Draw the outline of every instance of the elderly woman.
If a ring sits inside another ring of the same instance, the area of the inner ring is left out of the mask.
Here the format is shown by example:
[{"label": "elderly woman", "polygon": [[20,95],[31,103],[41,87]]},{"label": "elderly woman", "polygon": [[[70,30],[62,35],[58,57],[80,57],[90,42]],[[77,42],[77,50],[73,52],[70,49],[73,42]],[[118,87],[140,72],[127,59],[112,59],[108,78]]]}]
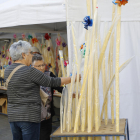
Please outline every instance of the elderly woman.
[{"label": "elderly woman", "polygon": [[[54,89],[60,92],[62,92],[63,88],[64,87],[56,87],[52,88],[48,87],[42,87],[41,85],[41,89],[48,95],[49,101],[48,105],[50,108],[49,110],[48,108],[48,113],[51,114],[51,117],[46,119],[46,120],[41,121],[40,132],[40,140],[50,140],[50,135],[52,131],[52,117],[54,116],[53,101],[53,91]],[[41,71],[45,74],[51,77],[56,77],[52,72],[46,71],[45,70],[45,64],[41,55],[37,54],[34,54],[34,55],[32,59],[32,67],[33,67]],[[39,49],[38,51],[35,51],[39,53]]]},{"label": "elderly woman", "polygon": [[32,67],[27,67],[31,65],[32,57],[32,49],[31,44],[25,41],[19,41],[12,44],[9,51],[10,51],[10,55],[14,63],[5,69],[5,80],[9,77],[10,73],[17,67],[20,65],[25,65],[16,71],[12,77],[9,83],[7,91],[8,99],[8,109],[7,107],[8,114],[8,118],[13,136],[13,140],[39,140],[40,131],[41,111],[41,100],[39,92],[40,92],[40,86],[49,87],[59,87],[62,85],[67,84],[71,82],[71,78],[70,77],[66,78],[53,78]]}]

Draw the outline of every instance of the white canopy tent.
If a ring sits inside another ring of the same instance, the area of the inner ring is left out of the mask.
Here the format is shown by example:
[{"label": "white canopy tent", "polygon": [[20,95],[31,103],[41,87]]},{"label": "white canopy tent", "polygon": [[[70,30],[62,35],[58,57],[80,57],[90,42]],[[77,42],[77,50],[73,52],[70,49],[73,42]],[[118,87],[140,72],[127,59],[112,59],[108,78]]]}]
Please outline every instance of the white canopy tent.
[{"label": "white canopy tent", "polygon": [[0,26],[1,28],[6,27],[16,26],[25,25],[49,23],[61,22],[65,22],[66,21],[65,6],[63,2],[65,1],[61,0],[38,0],[40,1],[36,0],[7,0],[0,5],[0,15],[1,19]]},{"label": "white canopy tent", "polygon": [[[68,34],[69,58],[70,64],[72,64],[73,58],[73,46],[72,42],[71,29],[69,25],[69,22],[75,21],[77,25],[77,29],[78,47],[82,44],[84,40],[84,33],[85,31],[81,23],[82,19],[86,16],[86,10],[85,6],[86,4],[86,0],[39,0],[41,1],[35,0],[0,0],[0,38],[13,37],[9,33],[31,32],[44,33],[48,32],[57,33],[58,31],[65,32],[64,35],[66,37],[66,20],[68,24],[67,28]],[[140,4],[139,0],[129,0],[129,2],[126,6],[122,6],[122,26],[121,30],[120,65],[127,60],[132,56],[136,56],[135,57],[126,69],[121,72],[120,77],[120,118],[128,118],[129,122],[130,130],[130,140],[138,140],[140,136],[140,113],[138,110],[140,107],[139,100],[140,102],[140,52],[140,46],[139,48],[140,40],[140,8],[139,10]],[[105,20],[110,23],[111,19],[112,7],[112,0],[98,0],[98,5],[99,13],[101,17],[101,28],[103,29]],[[67,10],[67,21],[66,18],[66,8],[65,4],[67,4]]]},{"label": "white canopy tent", "polygon": [[21,39],[21,34],[24,33],[28,34],[35,33],[37,38],[41,38],[42,34],[44,36],[45,33],[52,33],[51,35],[53,42],[54,47],[55,45],[55,39],[57,35],[57,33],[61,33],[61,34],[65,40],[67,40],[66,31],[66,11],[65,7],[64,0],[39,0],[41,1],[35,0],[23,0],[25,1],[19,0],[0,0],[0,15],[1,19],[0,26],[0,46],[3,46],[5,42],[2,40],[7,39],[13,39],[13,34],[16,33],[19,39],[20,37]]}]

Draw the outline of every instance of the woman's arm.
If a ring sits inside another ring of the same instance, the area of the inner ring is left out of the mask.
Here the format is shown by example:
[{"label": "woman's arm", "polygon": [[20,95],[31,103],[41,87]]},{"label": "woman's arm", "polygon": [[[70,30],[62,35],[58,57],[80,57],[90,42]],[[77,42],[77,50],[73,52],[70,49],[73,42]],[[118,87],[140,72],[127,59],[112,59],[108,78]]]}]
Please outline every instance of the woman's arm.
[{"label": "woman's arm", "polygon": [[[51,87],[59,87],[65,85],[63,84],[67,84],[71,83],[71,79],[70,77],[66,77],[56,78],[50,77],[46,75],[40,71],[32,67],[30,69],[30,80],[35,83],[42,86]],[[81,74],[79,77],[79,82],[81,79]]]},{"label": "woman's arm", "polygon": [[32,67],[30,69],[30,80],[35,83],[42,86],[49,87],[60,87],[61,83],[61,78],[55,78],[48,76],[40,71]]},{"label": "woman's arm", "polygon": [[71,78],[69,77],[61,77],[61,85],[62,87],[65,83],[65,85],[71,83]]},{"label": "woman's arm", "polygon": [[[61,85],[62,87],[65,83],[65,85],[71,83],[71,78],[69,77],[61,77]],[[51,71],[50,76],[52,77],[56,77]]]}]

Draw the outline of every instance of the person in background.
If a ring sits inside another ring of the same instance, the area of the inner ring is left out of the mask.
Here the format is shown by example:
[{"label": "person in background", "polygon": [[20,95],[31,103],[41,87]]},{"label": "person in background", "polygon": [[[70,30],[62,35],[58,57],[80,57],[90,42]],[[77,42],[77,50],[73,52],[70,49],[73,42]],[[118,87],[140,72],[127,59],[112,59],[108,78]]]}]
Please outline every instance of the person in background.
[{"label": "person in background", "polygon": [[59,87],[65,84],[69,84],[71,82],[71,78],[69,77],[66,78],[64,77],[61,78],[51,77],[47,75],[33,67],[28,67],[31,65],[32,61],[32,48],[30,43],[25,41],[20,41],[13,43],[10,48],[10,55],[14,63],[6,68],[5,71],[4,76],[5,82],[13,70],[20,65],[24,65],[24,66],[17,70],[12,77],[8,85],[7,91],[8,101],[8,105],[7,110],[8,114],[8,118],[10,125],[13,137],[13,140],[39,140],[40,136],[40,132],[41,112],[41,103],[40,90],[40,86],[47,87]]},{"label": "person in background", "polygon": [[[40,132],[40,140],[50,140],[50,136],[52,131],[52,118],[54,115],[55,114],[53,106],[53,91],[54,89],[61,93],[62,93],[63,87],[53,87],[55,88],[45,87],[41,86],[41,89],[47,94],[50,101],[50,108],[51,106],[50,111],[51,117],[45,120],[41,121]],[[34,54],[32,60],[32,67],[33,67],[39,70],[45,74],[51,77],[56,77],[52,72],[46,71],[45,70],[45,64],[41,55],[39,55],[39,52],[38,54]]]}]

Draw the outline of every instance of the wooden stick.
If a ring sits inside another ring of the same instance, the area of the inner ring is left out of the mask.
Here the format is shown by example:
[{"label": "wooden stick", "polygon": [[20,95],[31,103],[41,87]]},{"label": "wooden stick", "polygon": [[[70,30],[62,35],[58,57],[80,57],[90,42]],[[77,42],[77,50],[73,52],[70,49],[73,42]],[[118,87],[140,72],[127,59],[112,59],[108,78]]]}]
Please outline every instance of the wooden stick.
[{"label": "wooden stick", "polygon": [[[110,80],[113,75],[113,54],[114,40],[114,32],[111,37],[110,46]],[[112,124],[114,124],[114,86],[112,85],[110,89],[111,105],[111,112]]]},{"label": "wooden stick", "polygon": [[[101,121],[103,118],[103,114],[106,102],[106,98],[107,98],[108,91],[112,85],[113,82],[115,78],[115,74],[114,74],[110,81],[110,82],[107,88],[105,96],[104,101],[102,108],[101,115]],[[120,72],[130,63],[133,58],[134,57],[131,58],[124,63],[119,67],[119,72]]]},{"label": "wooden stick", "polygon": [[88,16],[92,17],[91,16],[91,6],[90,8],[91,4],[90,6],[90,0],[86,0],[87,8],[87,12]]},{"label": "wooden stick", "polygon": [[92,11],[93,16],[94,16],[97,5],[97,0],[92,0],[93,8],[93,13]]},{"label": "wooden stick", "polygon": [[[114,42],[114,32],[111,37],[110,46],[110,80],[113,75],[113,56]],[[114,124],[114,86],[112,85],[110,89],[111,103],[111,112],[112,124]],[[114,4],[113,3],[112,17],[112,22],[114,20],[115,14],[116,5]],[[115,140],[115,137],[113,137],[113,140]]]},{"label": "wooden stick", "polygon": [[[85,123],[86,116],[85,118],[86,103],[86,97],[88,96],[88,92],[87,94],[85,90],[84,92],[83,95],[84,93],[82,101],[83,103],[81,109],[81,130],[84,131],[85,131],[85,125],[86,121]],[[85,57],[84,68],[84,77],[85,77],[88,66],[89,55],[90,45],[90,33],[88,30],[87,34],[87,38],[86,51]],[[86,86],[85,88],[87,89]]]},{"label": "wooden stick", "polygon": [[[93,108],[92,103],[92,96],[93,92],[92,94],[93,89],[92,84],[93,86],[93,63],[92,64],[89,60],[89,67],[91,67],[89,72],[88,79],[88,132],[91,132],[92,128],[92,121],[93,123],[91,116],[92,118],[92,106]],[[97,22],[97,12],[96,10],[94,17],[94,23],[92,31],[92,41],[90,47],[90,59],[93,61],[94,57],[93,52],[95,46],[94,41],[95,43],[95,30],[97,30],[97,26],[96,28]],[[96,32],[97,34],[97,31]],[[90,137],[89,138],[90,140]]]},{"label": "wooden stick", "polygon": [[[85,127],[87,126],[87,122],[88,116],[87,117],[88,113],[88,108],[87,104],[88,106],[87,102],[88,98],[87,100],[88,94],[88,89],[86,88],[87,90],[84,91],[84,95],[82,101],[83,99],[83,103],[81,109],[81,117],[82,115],[81,120],[81,124],[82,122],[81,126],[81,130],[84,131],[85,131]],[[88,58],[90,46],[90,30],[87,30],[86,33],[85,39],[86,37],[85,41],[86,39],[86,52],[85,56],[84,71],[84,76],[85,78],[85,74],[87,67],[88,63],[88,59],[90,58]],[[87,2],[87,9],[88,17],[89,15],[91,19],[91,4],[90,0],[85,1]],[[82,137],[82,139],[86,139],[84,138]]]},{"label": "wooden stick", "polygon": [[[115,83],[116,89],[115,87],[116,97],[116,132],[119,132],[119,93],[120,95],[119,90],[119,59],[120,45],[120,37],[121,23],[121,16],[120,18],[117,25],[117,35],[116,50],[116,60],[115,75],[116,78],[115,79]],[[120,17],[121,13],[121,6],[118,5],[117,8],[117,13]]]},{"label": "wooden stick", "polygon": [[[76,60],[77,72],[77,79],[79,79],[80,69],[80,65],[81,59],[82,58],[78,57],[78,53],[76,45],[75,34],[74,33],[73,24],[72,26],[72,33],[74,48],[75,56]],[[79,95],[78,91],[79,85],[79,81],[77,81],[76,84],[76,106],[75,107],[79,106],[78,105],[78,93]],[[79,120],[80,122],[80,118],[79,116]],[[79,127],[78,126],[78,128],[79,128]]]},{"label": "wooden stick", "polygon": [[83,97],[84,91],[87,83],[88,69],[84,78],[82,87],[80,93],[81,93],[80,98],[78,104],[78,106],[76,112],[75,124],[74,129],[74,133],[76,133],[78,129],[78,120],[80,112],[81,102]]},{"label": "wooden stick", "polygon": [[95,131],[98,131],[99,129],[99,118],[98,114],[99,116],[98,107],[99,102],[98,93],[98,85],[99,87],[98,83],[99,85],[98,80],[98,49],[96,44],[95,57]]},{"label": "wooden stick", "polygon": [[107,35],[103,44],[102,50],[98,61],[98,78],[100,73],[102,63],[103,57],[105,53],[106,48],[110,37],[113,29],[117,20],[118,20],[118,17],[116,17],[112,23],[112,24],[109,30]]}]

